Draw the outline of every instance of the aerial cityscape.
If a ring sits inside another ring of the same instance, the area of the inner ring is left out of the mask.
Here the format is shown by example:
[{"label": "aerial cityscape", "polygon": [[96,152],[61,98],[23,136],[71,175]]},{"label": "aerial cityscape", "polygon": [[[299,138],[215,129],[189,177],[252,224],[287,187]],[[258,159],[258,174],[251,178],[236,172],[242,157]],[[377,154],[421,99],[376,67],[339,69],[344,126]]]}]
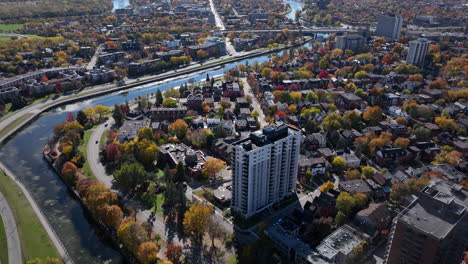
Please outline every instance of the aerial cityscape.
[{"label": "aerial cityscape", "polygon": [[0,264],[124,264],[225,264],[468,264],[468,2],[460,0],[423,1],[327,0],[0,0]]}]

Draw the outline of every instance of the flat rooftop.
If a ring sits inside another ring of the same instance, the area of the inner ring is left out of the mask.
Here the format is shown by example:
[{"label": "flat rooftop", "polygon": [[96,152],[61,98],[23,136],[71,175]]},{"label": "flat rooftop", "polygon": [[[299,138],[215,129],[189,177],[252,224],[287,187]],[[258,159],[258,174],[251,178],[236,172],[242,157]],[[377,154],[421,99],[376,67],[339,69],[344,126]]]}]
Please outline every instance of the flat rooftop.
[{"label": "flat rooftop", "polygon": [[416,229],[424,233],[437,239],[444,239],[459,222],[462,221],[467,212],[468,202],[468,191],[460,185],[451,183],[446,181],[439,181],[429,185],[422,190],[420,196],[401,213],[399,220]]},{"label": "flat rooftop", "polygon": [[257,131],[250,133],[249,137],[245,138],[233,143],[234,146],[237,145],[243,146],[244,150],[248,151],[273,143],[278,140],[282,139],[290,135],[300,132],[300,130],[291,126],[283,124],[279,126],[269,126]]},{"label": "flat rooftop", "polygon": [[350,231],[348,226],[343,226],[336,230],[322,241],[322,242],[316,249],[321,255],[328,259],[332,259],[340,252],[344,254],[344,255],[348,255],[352,250],[362,242],[362,239],[357,236]]}]

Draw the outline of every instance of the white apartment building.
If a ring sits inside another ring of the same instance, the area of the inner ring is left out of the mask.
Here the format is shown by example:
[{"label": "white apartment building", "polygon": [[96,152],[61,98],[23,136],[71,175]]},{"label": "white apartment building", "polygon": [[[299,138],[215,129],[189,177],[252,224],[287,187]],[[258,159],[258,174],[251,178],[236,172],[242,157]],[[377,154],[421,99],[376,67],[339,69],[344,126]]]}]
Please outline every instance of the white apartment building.
[{"label": "white apartment building", "polygon": [[279,126],[270,126],[258,131],[251,133],[249,137],[233,143],[233,189],[232,208],[247,218],[257,213],[283,199],[292,193],[296,186],[297,173],[301,139],[301,133],[299,129],[284,125]]},{"label": "white apartment building", "polygon": [[417,65],[421,65],[423,64],[429,47],[429,43],[427,39],[421,38],[420,39],[411,41],[409,43],[409,48],[407,56],[407,64]]},{"label": "white apartment building", "polygon": [[377,17],[377,24],[376,33],[378,36],[382,36],[391,39],[398,39],[400,36],[401,30],[403,23],[403,17],[399,16],[391,15],[382,15]]}]

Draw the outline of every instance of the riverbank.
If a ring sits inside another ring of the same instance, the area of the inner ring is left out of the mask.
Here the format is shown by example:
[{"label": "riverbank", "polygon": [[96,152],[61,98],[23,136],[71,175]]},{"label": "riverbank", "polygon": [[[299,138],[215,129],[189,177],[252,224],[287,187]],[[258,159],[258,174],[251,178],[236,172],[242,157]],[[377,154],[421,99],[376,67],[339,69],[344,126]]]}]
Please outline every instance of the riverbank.
[{"label": "riverbank", "polygon": [[67,263],[72,263],[67,254],[64,248],[51,230],[47,230],[49,225],[39,210],[37,206],[33,206],[34,201],[25,189],[20,187],[20,183],[14,180],[5,173],[2,163],[0,166],[0,186],[0,191],[5,197],[12,209],[15,220],[17,224],[22,249],[23,259],[27,261],[38,257],[42,259],[49,257],[61,258]]},{"label": "riverbank", "polygon": [[213,64],[210,63],[206,65],[194,68],[182,70],[177,72],[165,74],[160,74],[153,77],[130,84],[118,87],[109,88],[79,95],[79,94],[67,99],[57,101],[40,109],[36,109],[33,113],[29,112],[14,120],[9,124],[5,125],[0,134],[0,144],[4,144],[9,139],[18,131],[26,127],[39,116],[43,113],[58,107],[69,104],[116,92],[128,90],[142,86],[159,82],[185,75],[204,71],[231,63],[241,61],[252,58],[279,52],[286,49],[303,45],[309,41],[309,38],[305,38],[305,40],[299,43],[265,51],[255,51],[245,55],[238,56],[233,59],[228,61],[224,60]]}]

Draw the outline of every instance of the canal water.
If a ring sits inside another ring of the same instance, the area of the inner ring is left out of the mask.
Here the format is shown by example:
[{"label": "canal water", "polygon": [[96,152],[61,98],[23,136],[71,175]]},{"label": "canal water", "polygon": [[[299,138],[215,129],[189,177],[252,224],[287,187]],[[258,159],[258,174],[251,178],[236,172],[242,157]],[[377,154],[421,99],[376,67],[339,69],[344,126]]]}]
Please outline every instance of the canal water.
[{"label": "canal water", "polygon": [[201,73],[184,76],[164,83],[148,85],[141,88],[131,90],[127,93],[116,93],[59,108],[44,114],[29,126],[0,148],[0,159],[20,180],[30,192],[33,197],[41,208],[51,225],[76,263],[102,263],[107,260],[111,263],[123,263],[123,257],[105,241],[100,233],[89,221],[78,201],[74,200],[65,185],[43,159],[41,153],[43,147],[53,135],[53,126],[65,121],[67,112],[76,112],[87,107],[101,104],[111,107],[116,103],[121,104],[131,100],[138,96],[154,93],[158,88],[163,91],[171,87],[180,86],[192,78],[197,82],[204,80],[207,73],[211,76],[223,74],[225,70],[247,62],[252,65],[255,61],[262,62],[269,59],[266,55],[249,60],[228,64],[223,68]]},{"label": "canal water", "polygon": [[[200,73],[196,73],[182,76],[176,79],[156,84],[151,84],[136,88],[124,93],[117,93],[65,106],[44,114],[0,148],[0,159],[20,180],[28,189],[44,213],[53,228],[76,263],[124,263],[123,257],[105,241],[101,232],[90,223],[89,218],[84,212],[79,202],[73,199],[66,186],[43,159],[41,153],[43,147],[53,135],[53,126],[65,121],[67,112],[76,112],[90,106],[103,105],[111,107],[115,104],[122,104],[139,96],[154,93],[157,89],[164,90],[184,84],[191,79],[197,82],[204,80],[207,74],[211,76],[222,75],[225,70],[247,63],[251,65],[255,62],[263,62],[269,60],[268,56],[260,56],[248,60],[228,64],[224,67]],[[310,48],[309,44],[305,45]]]},{"label": "canal water", "polygon": [[112,3],[113,3],[113,7],[112,11],[115,11],[115,9],[125,8],[126,7],[130,4],[129,1],[130,0],[113,0]]},{"label": "canal water", "polygon": [[302,2],[294,0],[282,0],[286,3],[289,4],[291,8],[291,12],[287,13],[286,16],[290,19],[295,20],[295,15],[297,10],[302,11],[304,5]]}]

